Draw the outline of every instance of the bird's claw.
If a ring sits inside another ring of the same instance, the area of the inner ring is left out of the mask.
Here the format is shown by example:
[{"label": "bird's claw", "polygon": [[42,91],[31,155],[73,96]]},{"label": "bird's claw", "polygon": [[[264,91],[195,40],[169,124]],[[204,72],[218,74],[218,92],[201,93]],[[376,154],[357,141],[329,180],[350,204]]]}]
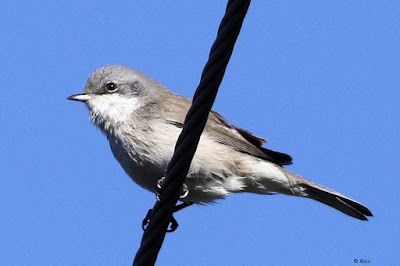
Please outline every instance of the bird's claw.
[{"label": "bird's claw", "polygon": [[151,215],[151,213],[152,209],[149,209],[147,213],[145,218],[143,219],[142,223],[142,227],[143,231],[146,231],[146,228],[150,221]]},{"label": "bird's claw", "polygon": [[[172,215],[169,225],[169,230],[168,228],[166,232],[173,232],[177,229],[179,225],[175,218]],[[142,223],[142,227],[143,231],[146,231],[147,225],[149,224],[151,216],[151,213],[152,209],[149,209],[145,218],[143,219]]]},{"label": "bird's claw", "polygon": [[[177,229],[179,225],[175,218],[172,215],[169,224],[169,229],[167,229],[167,232],[173,232]],[[146,217],[143,219],[142,223],[142,227],[143,231],[146,231],[147,226],[150,222],[152,209],[150,209],[147,213]],[[161,177],[157,182],[156,187],[157,185],[156,197],[157,201],[160,201],[160,191],[165,177]],[[185,183],[184,182],[181,189],[180,200],[181,200],[187,197],[189,193],[189,189]],[[174,212],[178,211],[192,204],[191,202],[184,202],[176,206]]]},{"label": "bird's claw", "polygon": [[175,218],[172,215],[171,220],[169,224],[170,225],[170,229],[167,229],[166,233],[167,232],[173,232],[177,229],[179,225]]},{"label": "bird's claw", "polygon": [[[156,187],[157,185],[156,198],[158,202],[160,199],[160,192],[164,179],[165,181],[165,177],[166,176],[162,177],[157,181]],[[187,197],[189,193],[189,190],[186,184],[184,183],[183,182],[181,189],[181,191],[179,199],[181,200]]]}]

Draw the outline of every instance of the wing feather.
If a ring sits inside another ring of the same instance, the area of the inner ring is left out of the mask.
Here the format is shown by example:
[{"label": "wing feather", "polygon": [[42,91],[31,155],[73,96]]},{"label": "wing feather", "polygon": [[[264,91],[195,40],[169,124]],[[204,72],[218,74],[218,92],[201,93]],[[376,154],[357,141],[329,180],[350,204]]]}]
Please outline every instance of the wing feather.
[{"label": "wing feather", "polygon": [[[220,114],[214,111],[211,111],[203,134],[207,134],[217,142],[231,147],[240,152],[244,153],[281,165],[292,164],[292,157],[286,154],[270,150],[261,146],[268,142],[264,139],[256,136],[249,131],[229,124]],[[174,97],[164,97],[160,99],[161,103],[161,111],[163,115],[159,117],[167,120],[166,122],[181,128],[182,126],[187,112],[192,102],[188,99],[174,94]],[[174,106],[174,109],[169,107]]]}]

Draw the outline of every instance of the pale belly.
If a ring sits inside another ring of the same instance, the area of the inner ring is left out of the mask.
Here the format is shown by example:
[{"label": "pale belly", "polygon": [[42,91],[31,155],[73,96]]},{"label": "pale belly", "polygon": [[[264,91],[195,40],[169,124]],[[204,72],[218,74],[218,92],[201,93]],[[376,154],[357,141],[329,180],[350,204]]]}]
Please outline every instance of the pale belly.
[{"label": "pale belly", "polygon": [[[165,176],[166,169],[173,154],[173,149],[167,150],[161,150],[159,144],[157,149],[144,149],[137,147],[134,150],[131,146],[128,153],[125,147],[118,141],[114,139],[110,139],[110,147],[115,157],[126,172],[134,182],[151,192],[156,193],[157,189],[157,183],[161,178]],[[197,203],[207,203],[214,202],[215,200],[224,198],[225,196],[234,192],[238,192],[242,190],[243,185],[239,184],[243,177],[237,177],[216,169],[212,171],[209,169],[216,160],[213,158],[195,155],[190,168],[188,175],[185,180],[185,184],[189,191],[186,197],[181,199],[183,201]],[[232,189],[231,182],[238,182],[238,187]]]},{"label": "pale belly", "polygon": [[[180,200],[195,203],[209,203],[233,193],[246,192],[269,194],[268,187],[263,185],[258,181],[263,179],[264,173],[270,172],[271,177],[282,175],[281,171],[274,165],[253,157],[235,151],[221,144],[215,142],[211,139],[205,138],[200,140],[200,143],[194,157],[188,174],[185,180],[185,184],[189,191],[188,195]],[[130,147],[125,147],[122,142],[112,137],[109,138],[111,148],[115,157],[132,180],[142,187],[154,193],[157,193],[157,182],[164,176],[169,162],[172,157],[176,139],[163,135],[151,136],[151,131],[146,137],[131,139],[124,143],[129,143]],[[261,168],[253,173],[247,169],[246,165],[251,165],[253,169],[259,163]],[[273,185],[271,191],[278,191]],[[140,142],[141,139],[147,142]],[[283,177],[279,179],[287,179]]]}]

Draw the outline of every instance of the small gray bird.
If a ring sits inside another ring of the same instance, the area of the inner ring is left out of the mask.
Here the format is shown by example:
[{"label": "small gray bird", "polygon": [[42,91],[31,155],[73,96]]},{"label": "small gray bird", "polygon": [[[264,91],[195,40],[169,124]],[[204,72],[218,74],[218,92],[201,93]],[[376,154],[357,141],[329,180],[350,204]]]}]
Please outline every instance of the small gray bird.
[{"label": "small gray bird", "polygon": [[[164,176],[168,164],[173,154],[176,141],[181,131],[186,114],[191,104],[190,100],[170,92],[156,81],[139,72],[123,66],[111,65],[102,67],[91,74],[82,94],[72,95],[67,99],[84,102],[88,107],[91,121],[106,135],[114,155],[128,175],[138,184],[151,192],[156,193],[159,180]],[[339,193],[309,181],[281,167],[292,163],[292,158],[288,155],[261,147],[266,141],[241,128],[231,125],[217,112],[211,111],[188,174],[185,180],[186,193],[181,198],[181,202],[202,204],[209,203],[233,193],[246,192],[269,195],[279,193],[310,198],[319,201],[360,220],[367,220],[366,216],[372,216],[371,211],[361,204]]]}]

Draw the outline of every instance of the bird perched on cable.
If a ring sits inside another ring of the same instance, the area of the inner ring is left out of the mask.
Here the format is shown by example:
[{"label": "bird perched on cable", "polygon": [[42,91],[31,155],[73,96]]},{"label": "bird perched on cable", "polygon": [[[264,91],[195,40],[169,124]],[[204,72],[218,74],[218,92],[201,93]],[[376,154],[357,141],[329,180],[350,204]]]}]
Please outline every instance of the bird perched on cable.
[{"label": "bird perched on cable", "polygon": [[[164,176],[168,164],[173,154],[176,141],[181,131],[186,114],[191,104],[190,100],[170,92],[159,83],[138,71],[120,65],[109,65],[96,70],[89,78],[82,94],[72,95],[68,99],[84,102],[88,108],[91,120],[107,137],[114,155],[128,175],[140,186],[156,194],[158,181]],[[289,155],[267,149],[261,146],[267,142],[248,131],[230,124],[217,112],[211,111],[184,184],[187,191],[180,201],[200,204],[210,203],[234,193],[245,192],[269,195],[279,193],[310,198],[328,205],[346,214],[361,220],[367,220],[367,216],[372,216],[371,211],[361,204],[339,193],[309,181],[287,170],[282,166],[291,164],[292,159]]]}]

